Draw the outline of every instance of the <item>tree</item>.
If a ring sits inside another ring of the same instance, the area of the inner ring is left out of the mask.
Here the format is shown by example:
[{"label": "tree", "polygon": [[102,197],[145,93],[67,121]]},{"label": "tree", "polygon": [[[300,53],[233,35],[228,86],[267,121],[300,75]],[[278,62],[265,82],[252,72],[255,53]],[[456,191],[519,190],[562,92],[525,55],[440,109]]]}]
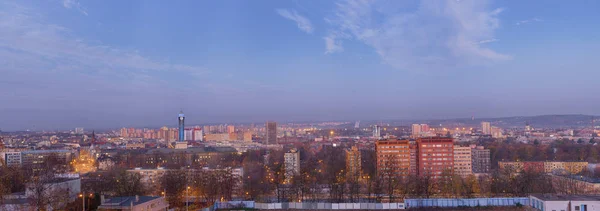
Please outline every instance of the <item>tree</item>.
[{"label": "tree", "polygon": [[165,173],[161,179],[161,184],[165,194],[165,196],[170,206],[175,207],[180,207],[184,205],[184,197],[186,196],[185,191],[190,191],[187,190],[188,184],[186,170],[170,170]]},{"label": "tree", "polygon": [[141,181],[141,175],[138,173],[130,173],[124,170],[119,170],[119,174],[115,177],[112,189],[116,196],[128,196],[141,195],[145,195],[146,189],[144,185]]}]

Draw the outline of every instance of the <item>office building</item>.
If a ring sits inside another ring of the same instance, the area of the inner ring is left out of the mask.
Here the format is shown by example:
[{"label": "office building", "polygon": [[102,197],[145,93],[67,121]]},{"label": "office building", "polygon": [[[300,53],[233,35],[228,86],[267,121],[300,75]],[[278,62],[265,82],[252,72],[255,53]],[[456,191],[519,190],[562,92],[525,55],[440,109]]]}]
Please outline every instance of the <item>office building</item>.
[{"label": "office building", "polygon": [[484,147],[483,146],[479,146],[471,145],[472,161],[472,169],[473,173],[489,173],[490,171],[491,166],[490,155],[490,150],[488,149],[484,149]]},{"label": "office building", "polygon": [[80,127],[76,128],[75,129],[75,134],[84,134],[84,128]]},{"label": "office building", "polygon": [[361,174],[361,153],[356,146],[352,146],[350,150],[346,150],[346,168],[347,178],[354,180],[358,180],[360,178]]},{"label": "office building", "polygon": [[284,165],[285,173],[284,171],[285,179],[286,183],[290,183],[293,177],[294,176],[299,174],[300,172],[300,153],[295,149],[291,149],[290,151],[284,154]]},{"label": "office building", "polygon": [[491,135],[491,123],[489,122],[483,122],[481,123],[482,127],[482,133],[485,135]]},{"label": "office building", "polygon": [[417,174],[420,176],[429,176],[433,178],[440,178],[444,173],[448,173],[450,176],[453,172],[454,165],[453,144],[453,139],[444,137],[428,137],[426,138],[421,138],[417,139],[417,161],[418,165],[417,170]]},{"label": "office building", "polygon": [[405,177],[409,175],[410,169],[410,152],[409,141],[407,140],[387,139],[389,140],[378,140],[375,145],[376,149],[377,163],[377,173],[385,177],[392,176],[400,176]]},{"label": "office building", "polygon": [[178,141],[182,142],[185,141],[185,137],[184,133],[185,125],[184,123],[185,117],[182,111],[181,110],[178,116]]},{"label": "office building", "polygon": [[455,145],[453,155],[454,153],[454,173],[457,175],[464,177],[473,173],[472,170],[472,156],[471,147],[467,146],[468,147],[463,147]]},{"label": "office building", "polygon": [[266,122],[266,135],[265,144],[278,144],[277,139],[277,123],[275,122]]},{"label": "office building", "polygon": [[57,163],[63,165],[65,169],[71,160],[72,156],[72,152],[67,150],[35,150],[33,151],[25,151],[21,152],[22,165],[32,169],[35,172],[41,171],[46,167],[46,163],[50,158]]}]

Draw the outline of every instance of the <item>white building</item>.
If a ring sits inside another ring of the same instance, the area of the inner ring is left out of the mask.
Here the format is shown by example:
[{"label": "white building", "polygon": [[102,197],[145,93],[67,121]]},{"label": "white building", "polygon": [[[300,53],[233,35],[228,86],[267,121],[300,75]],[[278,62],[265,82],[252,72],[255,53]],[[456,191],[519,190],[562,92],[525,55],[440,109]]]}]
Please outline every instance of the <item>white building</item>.
[{"label": "white building", "polygon": [[529,206],[537,210],[546,211],[600,211],[600,196],[594,195],[562,195],[540,194],[530,195]]},{"label": "white building", "polygon": [[21,166],[22,160],[21,152],[2,152],[1,154],[5,164],[8,166]]},{"label": "white building", "polygon": [[199,129],[194,129],[193,135],[194,139],[194,141],[203,141],[203,130]]},{"label": "white building", "polygon": [[491,135],[491,123],[489,122],[481,122],[482,128],[482,133],[486,135]]},{"label": "white building", "polygon": [[299,158],[300,153],[295,149],[291,149],[290,152],[285,153],[284,156],[285,179],[288,182],[290,182],[293,176],[299,174],[300,172],[300,156]]}]

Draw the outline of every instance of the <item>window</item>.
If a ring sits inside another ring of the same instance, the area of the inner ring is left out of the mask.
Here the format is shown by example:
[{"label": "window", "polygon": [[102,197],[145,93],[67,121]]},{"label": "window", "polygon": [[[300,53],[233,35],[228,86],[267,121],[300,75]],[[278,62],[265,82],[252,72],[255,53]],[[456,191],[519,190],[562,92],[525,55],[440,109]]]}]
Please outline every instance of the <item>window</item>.
[{"label": "window", "polygon": [[580,209],[580,207],[579,206],[575,206],[575,211],[579,211]]}]

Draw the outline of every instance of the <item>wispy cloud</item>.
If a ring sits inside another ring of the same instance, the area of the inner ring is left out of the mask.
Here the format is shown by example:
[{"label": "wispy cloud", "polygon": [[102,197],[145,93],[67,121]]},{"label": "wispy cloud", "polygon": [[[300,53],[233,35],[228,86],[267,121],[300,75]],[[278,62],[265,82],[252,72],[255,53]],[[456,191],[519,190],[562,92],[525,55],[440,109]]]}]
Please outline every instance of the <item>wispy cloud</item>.
[{"label": "wispy cloud", "polygon": [[310,20],[303,16],[298,14],[295,10],[280,9],[276,9],[276,12],[280,15],[285,18],[293,21],[296,22],[298,28],[303,31],[310,34],[314,31],[314,29],[310,21]]},{"label": "wispy cloud", "polygon": [[500,41],[499,40],[494,38],[495,39],[488,39],[479,41],[478,43],[481,44],[496,42]]},{"label": "wispy cloud", "polygon": [[494,33],[500,25],[500,21],[497,16],[502,12],[503,8],[490,9],[488,0],[474,1],[421,1],[417,7],[411,12],[401,13],[397,11],[410,11],[405,6],[404,2],[398,1],[383,2],[366,0],[339,1],[332,15],[328,16],[325,20],[330,23],[334,32],[345,36],[325,36],[326,53],[341,51],[331,49],[343,49],[340,40],[344,39],[357,40],[373,48],[385,63],[397,68],[415,70],[440,69],[446,69],[460,66],[485,64],[489,62],[505,60],[512,58],[480,45],[482,43],[494,41]]},{"label": "wispy cloud", "polygon": [[533,19],[522,20],[515,23],[515,25],[520,25],[536,22],[540,22],[544,20],[537,18],[531,18]]},{"label": "wispy cloud", "polygon": [[325,40],[325,46],[326,48],[325,53],[328,54],[339,52],[343,51],[343,48],[341,39],[337,39],[337,38],[334,34],[330,34],[327,36],[322,38]]},{"label": "wispy cloud", "polygon": [[86,9],[76,0],[63,0],[63,6],[68,9],[72,9],[73,8],[77,10],[83,14],[87,16],[88,14]]},{"label": "wispy cloud", "polygon": [[[85,86],[95,86],[96,89],[111,90],[117,87],[122,90],[149,90],[148,87],[157,92],[163,90],[170,85],[162,79],[161,75],[166,73],[183,78],[196,76],[208,71],[201,67],[173,63],[166,61],[146,57],[134,50],[121,48],[102,44],[96,41],[87,41],[75,36],[70,29],[55,24],[49,23],[43,14],[34,9],[26,8],[16,4],[0,4],[0,34],[0,67],[0,74],[7,80],[33,84],[37,83],[49,85],[42,91],[38,90],[31,93],[39,96],[51,93],[62,92],[78,95],[84,94],[84,90],[74,89],[70,86],[76,85]],[[27,76],[28,80],[22,81],[23,76]],[[64,82],[50,84],[54,81],[63,81]],[[0,90],[4,85],[0,83]],[[37,77],[41,80],[32,80]]]}]

